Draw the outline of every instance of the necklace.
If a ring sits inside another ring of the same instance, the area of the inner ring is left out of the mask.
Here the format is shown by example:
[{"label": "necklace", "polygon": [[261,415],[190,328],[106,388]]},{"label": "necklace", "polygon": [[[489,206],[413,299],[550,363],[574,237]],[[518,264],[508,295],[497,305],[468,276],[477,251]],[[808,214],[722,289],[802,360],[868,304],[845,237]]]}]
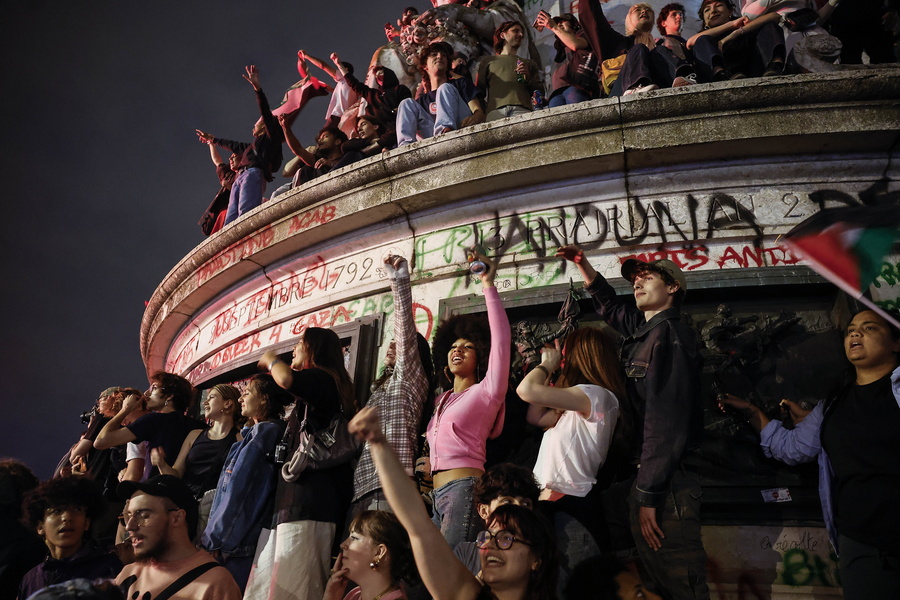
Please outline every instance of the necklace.
[{"label": "necklace", "polygon": [[373,598],[373,600],[379,600],[387,593],[395,588],[395,586],[393,582],[387,587],[387,588]]}]

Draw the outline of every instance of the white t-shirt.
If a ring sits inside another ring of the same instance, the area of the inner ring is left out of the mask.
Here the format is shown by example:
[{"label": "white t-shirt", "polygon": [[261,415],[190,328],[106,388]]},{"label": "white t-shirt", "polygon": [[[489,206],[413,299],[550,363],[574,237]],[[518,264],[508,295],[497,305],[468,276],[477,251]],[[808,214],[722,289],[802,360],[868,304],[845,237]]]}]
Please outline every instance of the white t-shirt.
[{"label": "white t-shirt", "polygon": [[590,418],[584,418],[580,412],[568,411],[561,415],[556,425],[544,432],[536,464],[533,471],[542,489],[548,488],[554,491],[578,497],[585,497],[596,482],[595,475],[605,460],[619,414],[619,402],[613,393],[597,385],[584,384],[576,386],[588,396],[591,404]]},{"label": "white t-shirt", "polygon": [[145,481],[149,476],[153,468],[149,454],[149,442],[145,441],[136,444],[133,442],[128,442],[126,446],[126,462],[136,459],[141,459],[145,460],[143,473],[141,481]]}]

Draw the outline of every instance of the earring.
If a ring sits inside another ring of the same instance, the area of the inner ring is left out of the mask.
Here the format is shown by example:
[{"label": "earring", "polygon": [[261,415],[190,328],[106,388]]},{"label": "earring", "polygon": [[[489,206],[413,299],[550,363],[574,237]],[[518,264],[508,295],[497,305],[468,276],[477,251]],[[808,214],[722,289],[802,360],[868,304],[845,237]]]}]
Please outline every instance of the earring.
[{"label": "earring", "polygon": [[376,557],[372,562],[370,562],[369,566],[373,571],[377,571],[378,568],[380,564],[380,557]]},{"label": "earring", "polygon": [[452,374],[449,369],[449,366],[445,366],[443,371],[444,375],[447,380],[452,382],[453,378]]}]

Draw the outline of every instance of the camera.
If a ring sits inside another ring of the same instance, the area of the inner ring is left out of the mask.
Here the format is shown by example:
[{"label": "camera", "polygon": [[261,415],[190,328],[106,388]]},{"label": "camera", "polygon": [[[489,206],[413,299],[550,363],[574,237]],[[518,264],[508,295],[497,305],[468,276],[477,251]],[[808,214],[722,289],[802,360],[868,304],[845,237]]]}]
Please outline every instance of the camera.
[{"label": "camera", "polygon": [[277,465],[282,465],[286,462],[288,453],[288,445],[283,440],[276,445],[272,454],[272,458],[273,462]]},{"label": "camera", "polygon": [[83,424],[89,424],[93,417],[94,417],[98,414],[96,407],[91,408],[91,409],[80,414],[80,419]]}]

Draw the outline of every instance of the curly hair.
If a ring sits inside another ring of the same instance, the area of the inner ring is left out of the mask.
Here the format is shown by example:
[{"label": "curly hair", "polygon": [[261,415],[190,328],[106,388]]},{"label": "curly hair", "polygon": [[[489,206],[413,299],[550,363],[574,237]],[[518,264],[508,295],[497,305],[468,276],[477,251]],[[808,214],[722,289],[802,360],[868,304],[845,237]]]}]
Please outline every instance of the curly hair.
[{"label": "curly hair", "polygon": [[449,43],[441,41],[436,41],[423,48],[419,53],[419,69],[422,74],[426,75],[425,67],[429,56],[436,53],[441,54],[445,57],[448,71],[450,70],[450,66],[454,52],[452,47]]},{"label": "curly hair", "polygon": [[479,382],[486,372],[487,368],[491,341],[489,324],[486,316],[480,315],[455,315],[440,323],[435,332],[432,347],[432,352],[435,372],[440,374],[441,381],[453,384],[453,379],[447,377],[448,355],[452,344],[459,339],[465,339],[470,341],[475,345],[477,362],[476,378]]},{"label": "curly hair", "polygon": [[412,553],[410,541],[407,532],[393,513],[376,510],[369,510],[361,513],[350,523],[349,531],[369,537],[376,544],[384,544],[387,548],[391,563],[391,577],[394,582],[402,580],[415,585],[418,581],[418,574]]},{"label": "curly hair", "polygon": [[39,480],[29,467],[19,460],[12,458],[2,458],[0,462],[0,511],[4,515],[10,515],[17,521],[21,515],[22,499],[27,492],[38,486]]},{"label": "curly hair", "polygon": [[172,396],[171,400],[176,410],[182,413],[186,411],[192,404],[196,395],[196,391],[192,384],[186,379],[175,374],[162,371],[157,371],[150,377],[150,381],[159,385],[164,393]]},{"label": "curly hair", "polygon": [[43,523],[47,509],[52,508],[75,507],[83,508],[87,517],[93,520],[101,514],[104,508],[104,503],[101,490],[95,482],[89,478],[80,476],[70,476],[52,479],[44,482],[27,494],[23,501],[23,522],[33,530]]},{"label": "curly hair", "polygon": [[663,7],[660,11],[656,21],[658,31],[662,35],[667,35],[664,27],[664,23],[671,12],[680,12],[685,16],[685,7],[679,3],[669,3]]},{"label": "curly hair", "polygon": [[531,500],[533,508],[537,506],[539,494],[539,488],[532,471],[522,466],[511,463],[500,463],[487,470],[474,484],[473,493],[475,504],[489,504],[495,499],[502,496],[521,497]]}]

